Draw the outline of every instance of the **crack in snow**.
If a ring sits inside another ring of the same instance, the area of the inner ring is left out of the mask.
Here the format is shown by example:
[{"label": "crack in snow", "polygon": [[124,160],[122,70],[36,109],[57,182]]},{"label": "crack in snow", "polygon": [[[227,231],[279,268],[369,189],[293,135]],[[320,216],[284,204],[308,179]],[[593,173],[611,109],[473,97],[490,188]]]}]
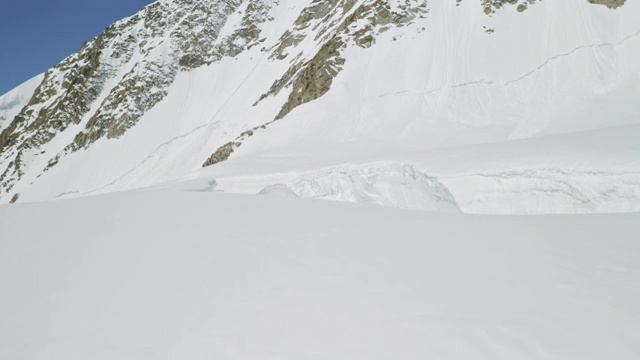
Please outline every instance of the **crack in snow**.
[{"label": "crack in snow", "polygon": [[621,171],[617,172],[615,171],[593,170],[565,170],[557,168],[537,168],[533,169],[528,169],[507,171],[492,173],[473,173],[451,176],[440,176],[437,178],[446,179],[452,179],[469,177],[473,176],[494,178],[499,177],[506,179],[516,177],[545,178],[539,174],[546,173],[565,176],[570,175],[578,175],[599,177],[608,176],[640,176],[640,172],[630,171]]},{"label": "crack in snow", "polygon": [[519,81],[532,75],[540,70],[550,63],[560,58],[566,57],[571,55],[576,52],[583,49],[588,49],[606,47],[613,47],[621,45],[627,41],[639,35],[640,35],[640,30],[636,32],[629,35],[616,43],[606,43],[586,45],[580,46],[566,53],[560,54],[552,57],[548,59],[543,63],[535,69],[514,80],[509,81],[503,84],[503,85],[507,86],[511,84]]},{"label": "crack in snow", "polygon": [[84,195],[91,194],[106,188],[115,184],[127,176],[135,171],[141,166],[150,160],[163,148],[169,145],[175,141],[188,137],[197,132],[207,127],[212,127],[212,130],[218,128],[220,121],[216,121],[218,122],[204,124],[197,127],[186,133],[173,138],[159,145],[148,155],[136,165],[132,168],[116,179],[109,183],[102,186],[86,192],[81,194]]},{"label": "crack in snow", "polygon": [[186,133],[180,135],[172,138],[159,145],[148,155],[136,165],[116,179],[109,183],[81,194],[85,195],[94,193],[114,185],[139,168],[151,159],[163,148],[178,140],[188,137],[199,131],[208,127],[212,127],[214,130],[218,128],[220,124],[220,120],[214,121],[217,116],[242,87],[253,73],[258,66],[264,59],[264,55],[263,54],[251,70],[238,86],[225,101],[219,109],[214,114],[208,123],[196,127]]},{"label": "crack in snow", "polygon": [[525,79],[538,72],[554,61],[562,58],[570,56],[582,49],[588,49],[606,47],[615,47],[621,45],[630,40],[640,35],[640,29],[617,42],[611,43],[606,43],[583,45],[577,47],[568,52],[556,55],[549,58],[536,68],[515,79],[504,82],[499,82],[494,80],[482,79],[469,81],[449,86],[423,91],[402,90],[396,92],[383,94],[377,97],[380,98],[387,97],[393,95],[409,94],[414,95],[428,95],[434,93],[440,92],[445,90],[477,85],[495,85],[508,86]]},{"label": "crack in snow", "polygon": [[[479,213],[487,213],[484,204],[495,203],[492,199],[496,193],[501,197],[526,194],[545,193],[554,196],[561,194],[568,196],[585,209],[592,211],[598,207],[613,203],[620,199],[628,200],[633,199],[640,199],[640,172],[628,171],[578,170],[565,170],[554,168],[537,168],[533,169],[514,170],[492,173],[475,173],[452,176],[439,176],[438,178],[449,189],[464,212]],[[472,192],[466,191],[464,187],[470,188],[469,182],[475,178],[485,178],[495,181],[498,187],[487,185],[475,185]],[[586,178],[601,180],[594,183]],[[458,180],[458,184],[453,183],[449,180]],[[626,211],[636,210],[627,208]]]}]

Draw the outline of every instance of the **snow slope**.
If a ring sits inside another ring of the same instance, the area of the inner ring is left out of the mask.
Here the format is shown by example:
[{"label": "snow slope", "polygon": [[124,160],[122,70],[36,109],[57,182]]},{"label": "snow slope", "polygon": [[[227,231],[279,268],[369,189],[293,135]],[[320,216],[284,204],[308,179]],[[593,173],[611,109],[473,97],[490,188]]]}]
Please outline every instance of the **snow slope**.
[{"label": "snow slope", "polygon": [[[314,180],[314,176],[355,168],[355,183],[364,184],[361,171],[372,169],[389,174],[406,165],[415,174],[438,181],[435,188],[408,191],[412,194],[436,194],[442,185],[462,212],[487,213],[579,213],[640,211],[639,151],[624,128],[637,135],[640,122],[640,44],[640,1],[628,1],[616,10],[579,0],[537,2],[521,13],[510,5],[487,17],[479,1],[428,1],[428,13],[406,25],[374,30],[375,41],[367,48],[349,41],[339,52],[342,59],[327,93],[295,108],[283,118],[271,124],[295,88],[287,83],[279,93],[269,94],[273,85],[300,62],[309,61],[319,54],[329,36],[350,13],[331,12],[324,18],[312,18],[301,33],[307,37],[285,49],[285,59],[274,58],[288,31],[297,34],[298,18],[315,2],[283,0],[267,9],[267,21],[259,24],[261,44],[194,69],[178,70],[163,99],[143,114],[136,124],[118,138],[101,138],[86,149],[68,154],[63,151],[88,121],[90,113],[78,124],[58,133],[52,142],[22,154],[20,172],[9,168],[10,158],[0,161],[12,171],[15,181],[0,199],[6,203],[17,193],[23,202],[105,193],[160,184],[171,180],[197,177],[216,178],[226,191],[257,193],[269,185],[306,186],[303,196],[381,203],[404,208],[432,208],[430,195],[418,204],[406,201],[407,191],[393,184],[366,190],[336,188],[337,179]],[[241,143],[227,161],[199,171],[206,159],[224,144],[236,141]],[[222,25],[219,39],[234,33],[247,7],[244,3]],[[364,20],[353,23],[354,29],[367,28]],[[375,1],[359,0],[356,5],[369,6]]]},{"label": "snow slope", "polygon": [[[640,125],[630,125],[574,133],[450,148],[422,149],[418,146],[413,149],[400,152],[384,143],[378,145],[357,143],[334,144],[329,148],[320,150],[315,144],[306,145],[299,144],[294,148],[278,148],[268,151],[263,150],[269,145],[256,141],[238,149],[236,157],[224,163],[189,174],[182,179],[205,178],[216,179],[220,189],[229,192],[253,194],[272,184],[280,183],[296,189],[321,175],[338,171],[353,178],[355,174],[350,169],[385,169],[388,174],[402,174],[399,168],[410,169],[410,174],[434,177],[453,199],[454,203],[465,213],[522,214],[635,212],[640,210]],[[336,191],[341,185],[340,178],[325,176],[322,183],[315,181],[313,192],[306,188],[299,189],[298,195],[303,196],[348,201],[359,201]],[[421,202],[421,196],[413,190],[418,182],[408,179],[405,174],[405,180],[388,183],[387,190],[412,192],[414,200],[428,206],[429,201]],[[420,205],[403,202],[404,196],[395,196],[388,191],[376,194],[383,199],[377,203],[394,203],[394,207],[420,209]],[[263,139],[267,141],[284,135],[289,125],[282,122],[265,131]],[[368,191],[355,191],[365,196]]]},{"label": "snow slope", "polygon": [[481,216],[397,210],[388,207],[320,201],[278,196],[252,196],[211,192],[212,186],[197,189],[177,184],[164,190],[141,190],[47,203],[0,205],[0,288],[0,357],[4,359],[38,358],[57,359],[217,359],[521,359],[544,358],[571,359],[637,359],[640,355],[640,214],[561,216]]},{"label": "snow slope", "polygon": [[0,131],[8,125],[21,110],[28,103],[37,87],[45,76],[41,74],[29,80],[0,97]]}]

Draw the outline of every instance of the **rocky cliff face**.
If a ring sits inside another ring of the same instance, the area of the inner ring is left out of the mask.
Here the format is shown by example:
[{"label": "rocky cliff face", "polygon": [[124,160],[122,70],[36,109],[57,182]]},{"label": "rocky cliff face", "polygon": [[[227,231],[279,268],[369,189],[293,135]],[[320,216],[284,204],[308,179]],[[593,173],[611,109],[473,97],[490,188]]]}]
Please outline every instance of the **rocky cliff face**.
[{"label": "rocky cliff face", "polygon": [[[84,44],[78,51],[47,72],[28,103],[0,134],[0,197],[5,198],[24,174],[25,157],[39,154],[50,157],[42,172],[46,172],[68,154],[85,149],[101,138],[112,139],[120,137],[146,113],[165,97],[178,72],[188,71],[220,61],[226,57],[234,57],[246,50],[264,43],[267,38],[261,37],[261,29],[265,22],[274,20],[269,11],[280,5],[279,1],[263,0],[174,0],[156,2],[133,16],[111,25],[100,35]],[[261,98],[275,94],[290,87],[291,94],[276,119],[282,118],[296,106],[315,99],[328,91],[332,80],[345,60],[339,53],[350,42],[362,47],[370,47],[375,41],[375,34],[392,26],[403,26],[427,12],[426,0],[405,0],[394,13],[387,1],[315,0],[304,8],[290,30],[285,30],[278,43],[261,49],[274,61],[291,60],[291,67]],[[73,140],[56,153],[40,151],[60,133],[74,133]],[[296,45],[310,35],[320,48],[314,55],[296,53]],[[234,28],[228,34],[220,35],[224,26]],[[229,24],[230,16],[235,13],[236,24]]]},{"label": "rocky cliff face", "polygon": [[[147,7],[134,16],[111,25],[101,34],[83,45],[80,50],[46,72],[43,80],[27,104],[0,136],[0,163],[7,166],[0,177],[0,188],[8,193],[23,174],[23,157],[27,153],[35,154],[59,134],[65,132],[75,132],[74,139],[56,154],[45,154],[51,157],[44,171],[57,164],[66,154],[86,148],[100,138],[117,138],[134,125],[141,116],[164,98],[178,71],[185,71],[211,62],[229,54],[228,49],[214,49],[214,44],[229,15],[241,5],[242,1],[159,1]],[[247,14],[247,21],[259,21],[264,19],[254,12]]]},{"label": "rocky cliff face", "polygon": [[[72,155],[88,151],[98,142],[105,143],[121,139],[158,105],[168,98],[180,74],[197,73],[202,69],[219,71],[231,61],[247,62],[246,66],[236,68],[235,78],[251,77],[260,64],[263,73],[242,100],[235,100],[242,87],[248,86],[244,80],[234,91],[224,92],[224,99],[212,97],[208,101],[221,103],[216,111],[203,110],[198,116],[214,119],[187,130],[185,137],[203,129],[214,132],[204,143],[210,158],[193,153],[193,164],[211,165],[223,161],[253,133],[264,129],[274,121],[285,118],[297,107],[318,99],[329,92],[336,78],[350,60],[347,54],[352,49],[374,51],[381,35],[390,32],[400,36],[424,32],[430,6],[428,0],[318,0],[296,1],[274,0],[160,0],[137,13],[110,26],[100,35],[84,44],[77,52],[46,72],[27,103],[15,117],[4,120],[4,128],[0,134],[0,201],[19,200],[16,194],[29,188]],[[464,0],[479,2],[478,10],[491,16],[505,6],[516,6],[520,12],[543,0]],[[151,154],[136,161],[142,164],[181,137],[157,139]],[[241,121],[224,125],[224,119],[220,120],[226,106],[235,101],[242,104],[226,117]],[[623,5],[625,0],[587,1],[614,9]],[[120,178],[134,171],[135,166],[115,177]]]}]

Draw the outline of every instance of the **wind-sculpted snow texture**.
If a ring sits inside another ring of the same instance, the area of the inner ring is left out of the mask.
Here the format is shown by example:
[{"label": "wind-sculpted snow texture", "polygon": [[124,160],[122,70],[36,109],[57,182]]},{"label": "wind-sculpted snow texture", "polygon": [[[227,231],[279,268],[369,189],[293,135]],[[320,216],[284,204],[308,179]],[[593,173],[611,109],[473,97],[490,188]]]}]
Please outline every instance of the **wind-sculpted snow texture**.
[{"label": "wind-sculpted snow texture", "polygon": [[[451,212],[460,212],[453,197],[446,188],[436,179],[418,171],[410,165],[391,163],[369,164],[355,167],[351,166],[344,166],[325,169],[301,176],[291,181],[288,189],[297,196],[309,198],[376,204],[405,209]],[[277,189],[273,185],[261,190],[261,194],[270,193]]]},{"label": "wind-sculpted snow texture", "polygon": [[[543,168],[493,173],[464,175],[459,178],[451,178],[446,181],[452,191],[456,193],[460,199],[468,199],[458,205],[468,213],[487,213],[502,214],[538,212],[543,213],[599,213],[639,211],[638,204],[640,200],[640,172],[573,171],[569,170]],[[533,209],[544,209],[543,211]]]},{"label": "wind-sculpted snow texture", "polygon": [[[28,101],[24,98],[29,86],[0,102],[0,116],[19,114],[0,123],[0,203],[43,200],[103,193],[155,185],[171,180],[198,177],[221,178],[222,190],[258,193],[269,185],[284,184],[300,196],[370,202],[404,208],[422,208],[432,193],[449,193],[452,199],[444,201],[465,212],[531,213],[639,211],[639,151],[632,145],[609,154],[608,160],[588,162],[605,154],[589,145],[556,164],[542,144],[550,136],[640,124],[640,27],[638,2],[573,0],[557,1],[294,0],[162,0],[115,24],[44,75]],[[341,183],[329,169],[362,169],[389,161],[411,167],[418,179],[412,187],[431,186],[430,190],[385,191],[381,182],[372,189],[364,185],[369,175],[348,173],[359,179],[346,190],[327,185]],[[473,171],[449,162],[450,168],[431,165],[444,157],[429,159],[434,149],[449,149],[453,155],[465,147],[507,143],[522,139],[538,139],[540,146],[527,146],[527,168],[518,167],[517,160],[504,157],[501,164],[470,154]],[[293,182],[297,175],[306,189],[298,194]],[[276,159],[287,159],[287,166],[267,167]],[[327,189],[340,195],[325,197]],[[421,151],[425,157],[408,156]],[[574,162],[584,165],[574,171]]]}]

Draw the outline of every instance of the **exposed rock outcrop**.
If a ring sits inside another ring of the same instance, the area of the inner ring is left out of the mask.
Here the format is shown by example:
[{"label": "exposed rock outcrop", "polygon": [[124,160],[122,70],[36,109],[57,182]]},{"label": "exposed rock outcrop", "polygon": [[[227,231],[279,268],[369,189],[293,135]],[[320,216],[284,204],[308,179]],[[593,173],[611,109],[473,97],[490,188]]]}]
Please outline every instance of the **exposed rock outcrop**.
[{"label": "exposed rock outcrop", "polygon": [[223,161],[227,160],[237,147],[242,144],[239,142],[228,142],[220,147],[207,159],[203,165],[203,167],[214,165]]},{"label": "exposed rock outcrop", "polygon": [[625,4],[626,0],[587,0],[592,4],[597,4],[604,5],[611,9],[615,9]]}]

